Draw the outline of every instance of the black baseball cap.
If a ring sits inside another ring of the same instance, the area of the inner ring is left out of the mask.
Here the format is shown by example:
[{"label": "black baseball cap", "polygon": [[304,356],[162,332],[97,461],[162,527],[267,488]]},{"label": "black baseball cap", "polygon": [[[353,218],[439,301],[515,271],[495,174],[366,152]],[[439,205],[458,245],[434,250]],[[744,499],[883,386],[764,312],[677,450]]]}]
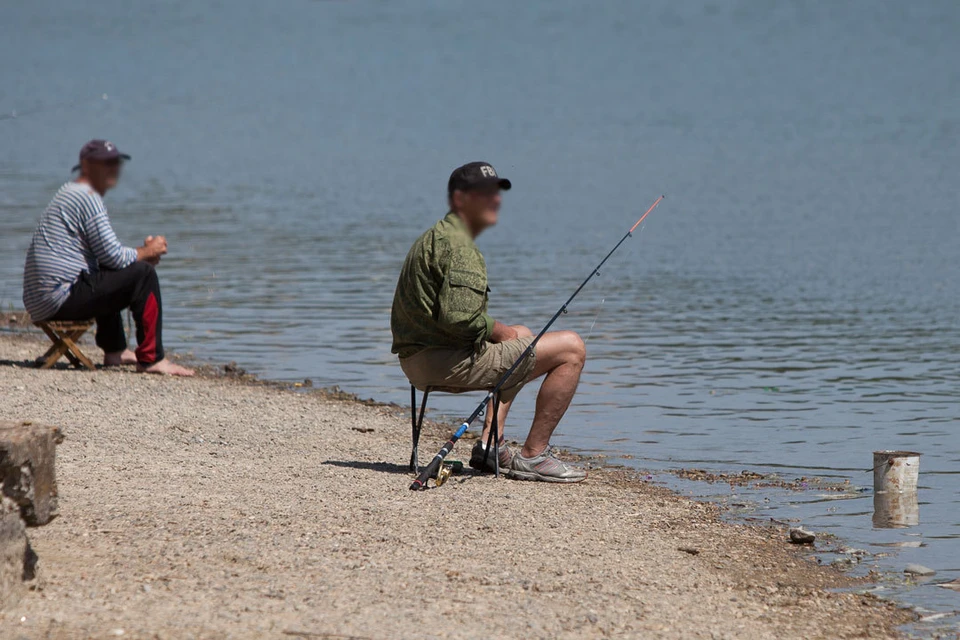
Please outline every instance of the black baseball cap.
[{"label": "black baseball cap", "polygon": [[448,196],[457,190],[464,191],[492,186],[497,186],[504,191],[512,188],[511,180],[499,177],[493,166],[486,162],[471,162],[455,169],[450,176],[448,183]]},{"label": "black baseball cap", "polygon": [[[108,141],[100,139],[95,139],[86,143],[81,149],[79,155],[79,160],[89,159],[97,161],[105,161],[118,160],[127,161],[131,159],[130,155],[120,152],[114,144]],[[79,162],[71,171],[76,171],[80,169]]]}]

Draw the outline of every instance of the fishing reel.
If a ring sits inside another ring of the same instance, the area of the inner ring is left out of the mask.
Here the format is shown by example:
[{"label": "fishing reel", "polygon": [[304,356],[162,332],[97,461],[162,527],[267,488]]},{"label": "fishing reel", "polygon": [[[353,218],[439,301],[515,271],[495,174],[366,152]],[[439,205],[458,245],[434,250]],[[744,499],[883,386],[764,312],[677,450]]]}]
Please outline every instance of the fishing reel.
[{"label": "fishing reel", "polygon": [[435,485],[438,487],[442,486],[449,479],[453,472],[453,465],[442,464],[438,469],[435,481]]},{"label": "fishing reel", "polygon": [[442,462],[437,471],[435,477],[435,485],[439,487],[446,483],[449,478],[453,475],[462,472],[464,468],[463,462],[459,460],[451,460]]}]

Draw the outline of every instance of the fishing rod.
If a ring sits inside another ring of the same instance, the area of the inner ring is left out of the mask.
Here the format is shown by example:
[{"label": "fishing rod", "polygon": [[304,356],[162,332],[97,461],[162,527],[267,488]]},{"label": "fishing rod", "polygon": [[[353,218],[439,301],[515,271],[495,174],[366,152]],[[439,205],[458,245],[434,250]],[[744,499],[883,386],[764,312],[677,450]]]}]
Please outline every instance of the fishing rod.
[{"label": "fishing rod", "polygon": [[617,249],[628,239],[644,220],[659,204],[666,197],[661,195],[649,208],[590,273],[587,277],[534,338],[531,343],[504,374],[493,388],[488,391],[484,399],[467,419],[462,423],[427,466],[423,470],[410,486],[410,490],[421,490],[426,489],[429,478],[437,474],[445,458],[474,421],[483,413],[486,407],[517,368],[533,351],[538,342],[559,317],[567,311],[567,307],[595,275],[599,274],[600,270]]}]

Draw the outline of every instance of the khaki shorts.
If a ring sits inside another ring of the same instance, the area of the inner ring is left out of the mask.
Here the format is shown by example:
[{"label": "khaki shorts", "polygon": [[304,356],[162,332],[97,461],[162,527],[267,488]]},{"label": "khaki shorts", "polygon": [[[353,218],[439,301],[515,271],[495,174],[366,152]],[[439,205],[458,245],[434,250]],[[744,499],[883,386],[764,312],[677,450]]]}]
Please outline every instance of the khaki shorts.
[{"label": "khaki shorts", "polygon": [[[411,383],[421,391],[429,386],[461,388],[465,390],[479,390],[492,388],[533,341],[534,337],[525,337],[501,343],[488,343],[481,353],[475,354],[472,349],[453,349],[441,347],[430,347],[400,361],[400,366]],[[501,400],[505,402],[512,401],[533,372],[536,362],[535,348],[518,366],[500,389]]]}]

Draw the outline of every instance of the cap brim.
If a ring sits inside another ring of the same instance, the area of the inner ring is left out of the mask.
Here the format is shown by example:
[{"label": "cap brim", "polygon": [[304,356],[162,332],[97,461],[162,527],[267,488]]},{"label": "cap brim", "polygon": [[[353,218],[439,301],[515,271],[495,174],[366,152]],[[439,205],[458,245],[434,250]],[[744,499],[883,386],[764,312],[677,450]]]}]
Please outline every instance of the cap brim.
[{"label": "cap brim", "polygon": [[505,178],[492,177],[490,178],[486,178],[477,181],[468,187],[468,190],[473,189],[481,189],[495,186],[503,190],[509,190],[512,188],[512,184],[510,180]]}]

